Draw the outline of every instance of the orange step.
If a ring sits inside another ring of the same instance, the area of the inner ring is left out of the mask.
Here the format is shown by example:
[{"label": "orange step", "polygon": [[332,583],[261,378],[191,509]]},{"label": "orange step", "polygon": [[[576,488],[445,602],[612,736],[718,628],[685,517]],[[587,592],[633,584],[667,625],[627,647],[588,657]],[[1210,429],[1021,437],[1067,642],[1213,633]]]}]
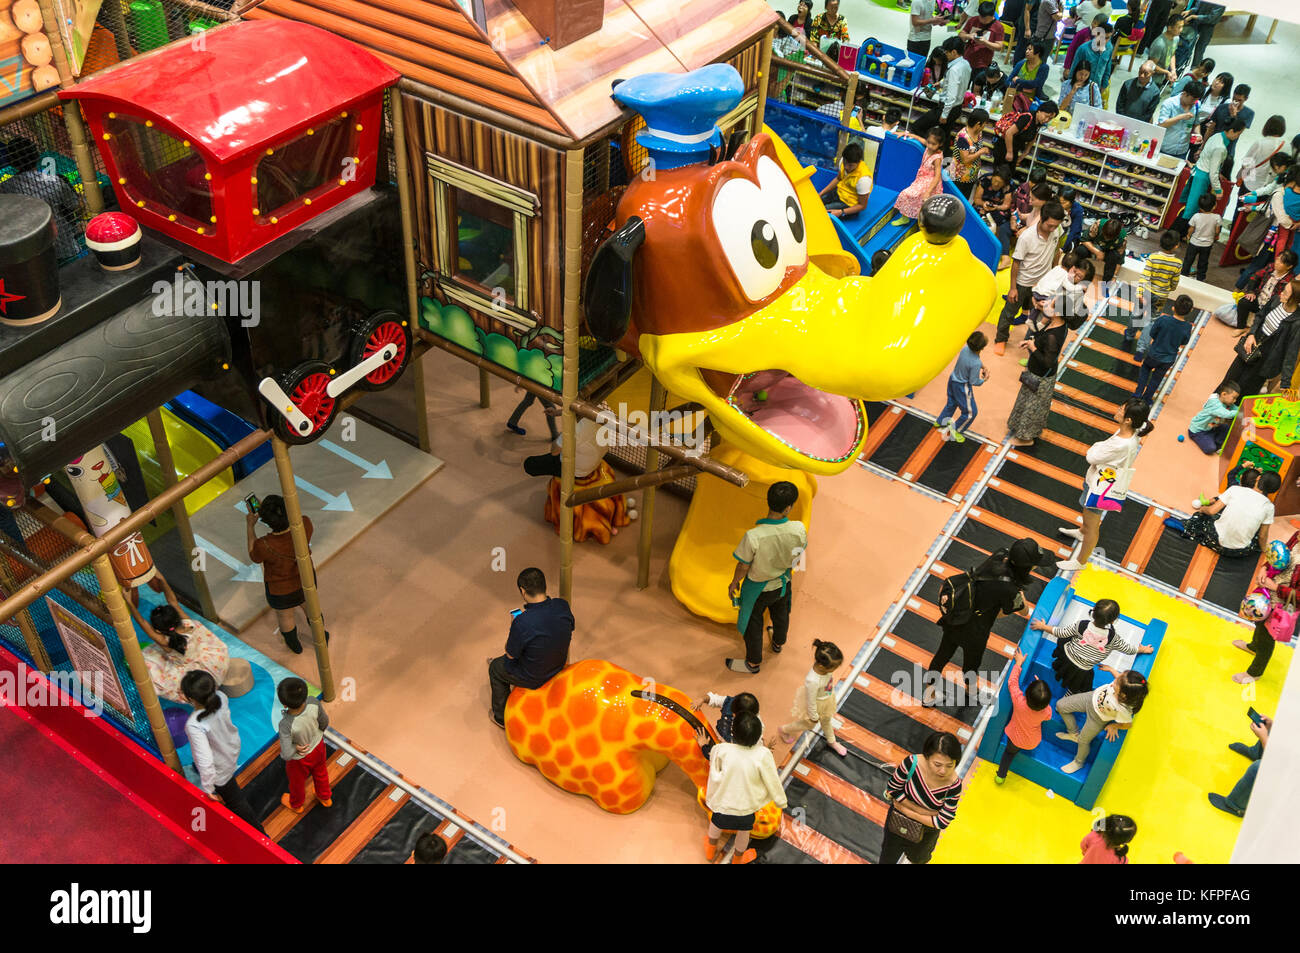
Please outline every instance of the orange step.
[{"label": "orange step", "polygon": [[808,856],[824,864],[865,864],[869,862],[841,845],[819,833],[806,824],[798,821],[787,815],[783,815],[777,836]]},{"label": "orange step", "polygon": [[918,699],[886,682],[861,673],[854,683],[854,687],[881,703],[898,711],[936,731],[946,731],[955,734],[963,744],[972,738],[972,728],[960,720],[937,709],[923,707]]},{"label": "orange step", "polygon": [[905,481],[916,482],[937,455],[945,443],[940,429],[932,427],[927,433],[920,445],[904,463],[899,473],[900,477]]},{"label": "orange step", "polygon": [[1092,408],[1105,415],[1112,415],[1118,410],[1118,406],[1097,396],[1069,385],[1058,383],[1055,387],[1055,393],[1072,398]]},{"label": "orange step", "polygon": [[[268,837],[277,842],[300,822],[317,802],[314,787],[309,777],[306,784],[306,794],[302,813],[295,813],[281,803],[270,816],[263,821],[263,827]],[[340,780],[358,766],[359,761],[341,749],[336,749],[327,762],[328,776],[332,790]],[[339,764],[346,757],[346,764]]]},{"label": "orange step", "polygon": [[1203,546],[1197,546],[1185,575],[1179,587],[1183,593],[1194,598],[1201,598],[1218,562],[1218,554]]},{"label": "orange step", "polygon": [[1041,547],[1047,551],[1059,554],[1062,559],[1069,557],[1073,547],[1066,547],[1058,540],[1030,530],[1006,518],[982,509],[977,506],[968,511],[968,517],[1010,536],[1014,539],[1029,537],[1035,539]]},{"label": "orange step", "polygon": [[1071,370],[1076,371],[1097,381],[1129,391],[1135,388],[1135,382],[1102,370],[1084,362],[1074,360],[1066,361],[1066,366]]},{"label": "orange step", "polygon": [[[1089,445],[1063,435],[1049,429],[1044,429],[1040,434],[1040,439],[1044,440],[1057,446],[1075,453],[1082,457],[1086,455]],[[1083,475],[1079,475],[1079,481],[1082,485]]]},{"label": "orange step", "polygon": [[1038,510],[1054,515],[1068,525],[1082,525],[1082,517],[1079,511],[1024,489],[1013,483],[994,477],[989,480],[987,485],[992,489],[996,489]]},{"label": "orange step", "polygon": [[897,764],[911,752],[873,733],[859,725],[845,718],[840,712],[835,715],[835,731],[838,739],[864,752],[878,761],[888,764]]},{"label": "orange step", "polygon": [[1145,572],[1146,567],[1162,536],[1164,528],[1164,520],[1169,514],[1160,508],[1153,506],[1147,510],[1131,543],[1123,557],[1122,564],[1127,570],[1140,574]]},{"label": "orange step", "polygon": [[791,779],[797,778],[828,797],[853,811],[860,816],[883,827],[888,809],[886,804],[839,777],[805,759],[796,766],[791,775]]},{"label": "orange step", "polygon": [[996,453],[998,448],[992,445],[982,444],[981,448],[963,470],[950,493],[951,498],[960,502],[965,499],[987,465],[991,456]]},{"label": "orange step", "polygon": [[1082,486],[1083,474],[1076,474],[1053,465],[1022,451],[1013,450],[1007,454],[1006,459],[1041,474],[1049,477],[1068,487]]},{"label": "orange step", "polygon": [[1063,402],[1053,401],[1051,407],[1052,411],[1056,412],[1066,417],[1107,433],[1111,433],[1118,428],[1118,424],[1112,419],[1093,413]]},{"label": "orange step", "polygon": [[1089,348],[1107,356],[1124,361],[1134,366],[1140,366],[1140,362],[1135,359],[1134,356],[1121,349],[1112,347],[1090,339],[1085,338],[1080,340],[1080,345]]}]

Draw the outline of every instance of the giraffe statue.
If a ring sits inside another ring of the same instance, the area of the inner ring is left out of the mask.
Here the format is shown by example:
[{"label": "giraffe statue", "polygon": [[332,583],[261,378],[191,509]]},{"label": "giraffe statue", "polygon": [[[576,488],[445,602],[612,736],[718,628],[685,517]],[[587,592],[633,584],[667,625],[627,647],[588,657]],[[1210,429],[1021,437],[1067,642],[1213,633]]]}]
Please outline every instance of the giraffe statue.
[{"label": "giraffe statue", "polygon": [[[672,761],[695,783],[701,805],[710,767],[694,735],[701,726],[717,739],[713,731],[690,712],[691,700],[680,691],[637,676],[610,662],[592,659],[571,664],[539,689],[514,688],[506,705],[505,722],[508,743],[519,760],[537,766],[548,780],[570,792],[587,795],[608,813],[627,814],[641,808],[652,792],[656,774]],[[758,812],[752,837],[770,837],[780,827],[781,811],[771,802]]]}]

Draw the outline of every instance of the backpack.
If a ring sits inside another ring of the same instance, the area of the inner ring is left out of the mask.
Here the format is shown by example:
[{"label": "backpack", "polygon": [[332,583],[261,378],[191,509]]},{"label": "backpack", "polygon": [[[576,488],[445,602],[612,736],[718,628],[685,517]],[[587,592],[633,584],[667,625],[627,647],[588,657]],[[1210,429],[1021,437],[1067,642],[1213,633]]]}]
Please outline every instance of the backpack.
[{"label": "backpack", "polygon": [[1007,131],[1022,117],[1028,115],[1027,112],[1011,110],[997,120],[994,126],[994,131],[999,138],[1004,137]]},{"label": "backpack", "polygon": [[939,625],[944,626],[957,626],[969,622],[974,613],[973,599],[975,578],[973,568],[969,571],[956,573],[943,579],[939,590],[938,601],[940,612]]}]

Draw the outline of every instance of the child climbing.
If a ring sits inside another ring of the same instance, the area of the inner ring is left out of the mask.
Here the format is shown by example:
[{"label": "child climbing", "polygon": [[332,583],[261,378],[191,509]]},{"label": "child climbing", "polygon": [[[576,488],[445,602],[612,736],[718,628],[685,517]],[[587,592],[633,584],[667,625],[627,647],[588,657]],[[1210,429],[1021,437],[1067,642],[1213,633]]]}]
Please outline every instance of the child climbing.
[{"label": "child climbing", "polygon": [[1238,411],[1236,404],[1240,397],[1240,387],[1235,382],[1230,381],[1222,384],[1216,394],[1210,395],[1201,409],[1191,420],[1188,427],[1188,433],[1195,445],[1206,455],[1216,454],[1222,446],[1228,434],[1232,422]]},{"label": "child climbing", "polygon": [[[1133,718],[1140,710],[1149,691],[1147,680],[1139,672],[1129,670],[1120,674],[1111,683],[1094,690],[1068,695],[1058,702],[1057,712],[1067,731],[1057,733],[1057,738],[1077,743],[1076,756],[1060,769],[1067,774],[1075,773],[1084,766],[1090,753],[1091,742],[1104,728],[1108,740],[1115,740],[1120,730],[1130,728]],[[1082,728],[1077,728],[1072,715],[1080,712],[1085,713],[1086,720]]]},{"label": "child climbing", "polygon": [[1053,671],[1062,687],[1072,694],[1091,691],[1093,687],[1093,669],[1114,651],[1132,655],[1153,653],[1154,649],[1147,645],[1132,646],[1116,634],[1114,623],[1120,616],[1120,606],[1115,600],[1101,599],[1096,602],[1090,618],[1053,627],[1039,620],[1030,624],[1034,630],[1051,633],[1057,641],[1053,654]]},{"label": "child climbing", "polygon": [[[704,698],[693,706],[696,712],[707,706],[719,709],[720,715],[714,726],[722,742],[729,743],[733,742],[733,728],[735,718],[742,714],[751,714],[759,718],[759,701],[752,693],[744,692],[729,696],[707,691]],[[768,747],[773,747],[775,740],[766,742]],[[765,728],[760,717],[760,725],[765,735]]]},{"label": "child climbing", "polygon": [[820,722],[828,747],[841,757],[845,757],[849,751],[836,740],[833,724],[835,710],[834,679],[835,672],[842,666],[844,660],[842,651],[833,643],[814,639],[814,662],[796,695],[792,710],[792,721],[780,728],[781,739],[787,744],[794,744],[799,733],[811,729]]},{"label": "child climbing", "polygon": [[[704,802],[711,814],[705,846],[705,856],[711,863],[716,856],[721,835],[725,831],[735,832],[733,864],[750,864],[758,855],[749,843],[757,811],[771,801],[783,810],[788,803],[770,750],[761,745],[762,726],[756,714],[743,713],[736,716],[732,728],[733,742],[714,744],[709,755],[709,772]],[[701,729],[696,735],[702,746],[708,743],[707,731]]]},{"label": "child climbing", "polygon": [[1017,651],[1014,657],[1014,664],[1008,680],[1012,704],[1012,715],[1005,729],[1006,743],[995,778],[995,784],[1004,784],[1011,763],[1018,752],[1035,750],[1041,740],[1041,723],[1051,717],[1051,691],[1046,682],[1035,677],[1026,691],[1021,689],[1021,667],[1026,658],[1023,652]]}]

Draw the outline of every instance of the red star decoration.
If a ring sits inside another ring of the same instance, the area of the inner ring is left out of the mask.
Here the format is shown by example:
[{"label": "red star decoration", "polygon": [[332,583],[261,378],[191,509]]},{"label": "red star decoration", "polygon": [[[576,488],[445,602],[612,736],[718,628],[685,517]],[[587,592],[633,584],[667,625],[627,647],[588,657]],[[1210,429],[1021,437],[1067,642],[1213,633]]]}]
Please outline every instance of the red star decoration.
[{"label": "red star decoration", "polygon": [[22,300],[27,296],[7,293],[4,286],[4,279],[0,276],[0,313],[7,314],[7,304],[12,301]]}]

